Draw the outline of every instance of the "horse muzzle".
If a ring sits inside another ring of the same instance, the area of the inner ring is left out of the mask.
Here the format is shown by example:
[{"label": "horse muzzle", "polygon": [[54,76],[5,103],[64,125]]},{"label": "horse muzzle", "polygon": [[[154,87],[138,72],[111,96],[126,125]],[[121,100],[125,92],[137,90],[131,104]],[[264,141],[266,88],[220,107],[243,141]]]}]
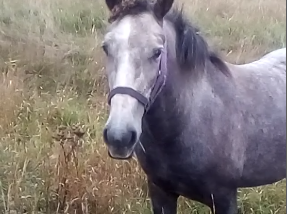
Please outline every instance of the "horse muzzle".
[{"label": "horse muzzle", "polygon": [[132,158],[134,150],[135,147],[138,140],[137,133],[135,130],[131,129],[125,131],[109,128],[111,127],[106,127],[103,134],[104,140],[108,148],[108,154],[111,158],[116,159],[123,160]]}]

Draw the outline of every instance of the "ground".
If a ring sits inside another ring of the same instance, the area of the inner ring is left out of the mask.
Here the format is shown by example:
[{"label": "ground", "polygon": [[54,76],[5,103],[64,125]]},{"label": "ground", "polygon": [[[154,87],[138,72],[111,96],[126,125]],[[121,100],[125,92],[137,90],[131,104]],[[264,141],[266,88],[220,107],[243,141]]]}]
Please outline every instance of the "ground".
[{"label": "ground", "polygon": [[[151,214],[144,174],[135,161],[116,161],[109,158],[102,140],[102,130],[107,116],[106,91],[106,81],[103,75],[103,55],[99,47],[106,24],[108,12],[103,1],[91,0],[51,0],[47,1],[27,0],[0,0],[0,113],[0,213],[31,213],[48,214],[52,213],[103,214],[132,213]],[[220,52],[226,61],[236,63],[251,62],[266,53],[286,45],[286,2],[282,0],[240,0],[236,1],[228,0],[177,0],[177,4],[185,2],[184,9],[193,22],[201,28],[210,45]],[[263,187],[240,190],[238,198],[241,213],[253,214],[286,214],[286,180]],[[199,204],[180,198],[179,213],[183,214],[198,213],[209,213],[207,208]]]}]

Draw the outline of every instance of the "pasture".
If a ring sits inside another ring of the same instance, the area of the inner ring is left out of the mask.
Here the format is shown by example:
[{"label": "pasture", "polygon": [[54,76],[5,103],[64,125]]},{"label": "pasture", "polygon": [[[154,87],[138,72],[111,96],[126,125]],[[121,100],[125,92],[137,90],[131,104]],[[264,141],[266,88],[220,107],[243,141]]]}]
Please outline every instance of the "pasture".
[{"label": "pasture", "polygon": [[[42,213],[112,214],[123,213],[128,214],[135,213],[146,214],[151,213],[145,178],[144,174],[135,161],[115,161],[108,157],[106,148],[102,140],[102,131],[107,115],[106,92],[103,63],[103,54],[100,48],[102,36],[105,29],[108,12],[103,1],[87,0],[49,0],[44,1],[28,0],[0,0],[0,94],[1,98],[0,107],[1,114],[0,121],[0,213]],[[234,63],[250,62],[275,49],[286,46],[286,2],[282,0],[240,0],[236,1],[226,0],[182,0],[175,3],[185,3],[184,10],[199,27],[212,46],[222,54],[227,61]],[[241,213],[282,214],[286,212],[286,181],[262,187],[240,190],[238,197]],[[200,204],[180,199],[180,213],[208,213],[208,209]]]}]

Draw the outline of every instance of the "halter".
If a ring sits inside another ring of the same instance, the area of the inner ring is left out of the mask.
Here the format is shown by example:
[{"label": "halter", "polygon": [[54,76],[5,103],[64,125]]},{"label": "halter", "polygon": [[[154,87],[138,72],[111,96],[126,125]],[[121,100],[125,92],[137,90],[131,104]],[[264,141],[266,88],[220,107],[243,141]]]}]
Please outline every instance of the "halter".
[{"label": "halter", "polygon": [[150,108],[162,90],[165,85],[166,81],[167,73],[167,51],[166,42],[165,42],[160,61],[158,73],[154,83],[151,92],[150,97],[149,99],[143,95],[143,94],[136,90],[132,88],[128,87],[117,87],[111,90],[108,97],[108,103],[110,106],[111,102],[111,99],[117,94],[123,94],[128,95],[132,97],[138,101],[138,102],[144,106],[145,112],[147,112]]}]

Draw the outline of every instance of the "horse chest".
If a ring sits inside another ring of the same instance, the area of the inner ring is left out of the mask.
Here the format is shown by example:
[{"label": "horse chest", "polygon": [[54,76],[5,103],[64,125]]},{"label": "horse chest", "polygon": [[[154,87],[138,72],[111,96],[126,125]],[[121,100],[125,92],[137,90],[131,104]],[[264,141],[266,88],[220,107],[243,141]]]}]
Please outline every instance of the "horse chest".
[{"label": "horse chest", "polygon": [[138,148],[136,154],[137,154],[137,158],[142,168],[150,180],[154,183],[161,188],[195,200],[200,200],[198,199],[206,190],[202,188],[208,186],[204,185],[205,179],[196,172],[195,167],[192,167],[192,163],[183,163],[179,158],[171,157],[173,156],[167,157],[164,152],[159,152],[153,153],[158,150],[155,147],[150,153],[149,150],[143,151],[142,148]]}]

